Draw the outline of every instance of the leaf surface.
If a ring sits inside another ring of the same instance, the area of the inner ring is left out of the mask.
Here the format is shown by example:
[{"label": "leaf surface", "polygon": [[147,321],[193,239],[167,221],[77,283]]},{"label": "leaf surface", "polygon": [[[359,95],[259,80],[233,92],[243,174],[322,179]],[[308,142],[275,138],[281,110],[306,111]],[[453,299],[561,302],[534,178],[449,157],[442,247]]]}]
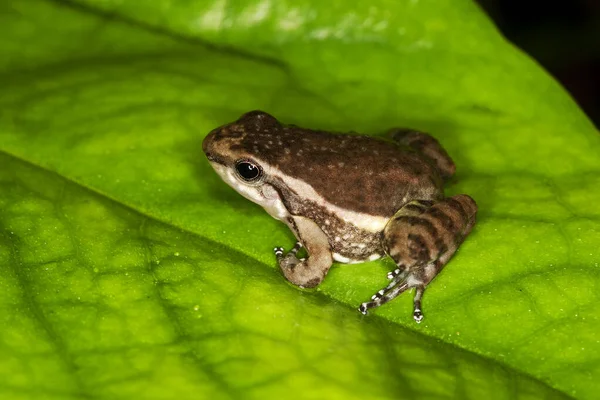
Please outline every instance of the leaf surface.
[{"label": "leaf surface", "polygon": [[[600,365],[598,286],[599,211],[594,201],[600,194],[600,136],[572,100],[540,68],[504,41],[481,12],[468,1],[384,1],[352,4],[311,2],[227,1],[200,2],[100,1],[74,2],[29,0],[0,5],[0,53],[0,211],[0,254],[3,320],[0,394],[7,398],[116,398],[275,397],[291,393],[303,398],[396,398],[400,396],[430,398],[594,397]],[[294,243],[289,230],[219,181],[200,152],[205,133],[251,109],[266,109],[283,121],[313,128],[379,133],[392,126],[408,126],[435,134],[455,160],[459,171],[447,194],[469,193],[480,206],[479,224],[441,275],[429,287],[424,299],[425,322],[417,327],[410,318],[410,294],[362,318],[354,309],[385,283],[385,273],[394,266],[388,261],[334,267],[317,291],[301,291],[286,283],[275,268],[271,247]]]}]

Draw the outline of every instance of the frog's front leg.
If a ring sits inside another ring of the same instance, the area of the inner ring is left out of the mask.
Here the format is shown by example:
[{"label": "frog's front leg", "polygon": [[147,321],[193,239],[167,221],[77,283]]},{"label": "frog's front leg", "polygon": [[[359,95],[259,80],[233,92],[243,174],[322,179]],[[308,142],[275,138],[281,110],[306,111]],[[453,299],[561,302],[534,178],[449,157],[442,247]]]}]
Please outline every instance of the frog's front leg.
[{"label": "frog's front leg", "polygon": [[[277,260],[281,270],[287,280],[298,286],[306,288],[311,288],[320,284],[328,272],[333,262],[332,254],[327,237],[315,222],[303,217],[293,216],[288,221],[289,225],[295,233],[299,241],[289,253],[284,254],[282,248],[276,248],[274,249]],[[305,247],[309,257],[301,259],[297,257],[297,253],[301,247]]]},{"label": "frog's front leg", "polygon": [[416,288],[413,317],[417,322],[421,322],[423,316],[421,310],[421,298],[426,287],[441,270],[453,255],[464,239],[470,232],[475,222],[477,206],[473,199],[466,195],[459,195],[436,202],[428,201],[414,201],[405,205],[393,218],[387,225],[384,231],[384,246],[386,251],[395,262],[398,268],[387,275],[393,281],[385,288],[377,292],[370,301],[362,304],[359,309],[362,313],[366,314],[368,309],[374,308],[386,303],[410,288]]}]

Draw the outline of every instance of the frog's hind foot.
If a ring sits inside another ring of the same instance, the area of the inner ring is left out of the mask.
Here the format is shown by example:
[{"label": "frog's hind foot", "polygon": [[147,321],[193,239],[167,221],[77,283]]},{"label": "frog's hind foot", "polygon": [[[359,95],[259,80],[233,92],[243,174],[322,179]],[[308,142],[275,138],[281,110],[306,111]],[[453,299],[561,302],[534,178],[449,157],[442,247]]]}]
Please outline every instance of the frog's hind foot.
[{"label": "frog's hind foot", "polygon": [[374,301],[383,298],[386,292],[387,292],[405,280],[406,272],[404,269],[398,268],[394,270],[387,273],[387,278],[393,281],[384,288],[375,293],[370,299]]},{"label": "frog's hind foot", "polygon": [[409,147],[425,156],[432,164],[436,166],[444,179],[448,179],[454,175],[456,168],[454,163],[448,154],[436,139],[428,134],[413,130],[404,128],[394,128],[389,131],[389,136],[395,141],[401,144]]},{"label": "frog's hind foot", "polygon": [[[407,283],[405,279],[401,278],[399,279],[395,279],[385,288],[380,290],[372,296],[370,302],[365,302],[360,305],[359,310],[362,314],[366,315],[369,309],[376,308],[394,299],[412,287]],[[423,318],[421,307],[421,300],[425,287],[423,286],[417,286],[414,300],[413,317],[416,322],[420,323]]]}]

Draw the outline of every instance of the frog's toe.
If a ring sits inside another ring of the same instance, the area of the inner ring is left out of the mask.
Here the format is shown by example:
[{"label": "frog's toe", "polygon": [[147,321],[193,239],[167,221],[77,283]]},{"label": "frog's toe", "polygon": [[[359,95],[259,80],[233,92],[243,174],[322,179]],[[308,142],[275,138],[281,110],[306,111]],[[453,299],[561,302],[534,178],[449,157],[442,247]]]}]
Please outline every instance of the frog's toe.
[{"label": "frog's toe", "polygon": [[405,279],[408,273],[408,268],[403,264],[398,264],[396,269],[393,270],[387,273],[387,278],[394,281],[399,282]]},{"label": "frog's toe", "polygon": [[414,319],[417,323],[421,323],[424,317],[421,310],[419,309],[415,309],[413,313],[413,317]]},{"label": "frog's toe", "polygon": [[283,247],[275,247],[273,250],[273,251],[275,255],[278,259],[282,257],[283,257],[284,250]]},{"label": "frog's toe", "polygon": [[358,310],[364,315],[367,315],[368,311],[368,303],[363,303],[359,306]]},{"label": "frog's toe", "polygon": [[294,246],[290,251],[290,253],[295,255],[303,246],[301,242],[297,241]]},{"label": "frog's toe", "polygon": [[399,275],[401,274],[402,270],[398,268],[394,270],[387,273],[387,277],[389,280],[393,279]]}]

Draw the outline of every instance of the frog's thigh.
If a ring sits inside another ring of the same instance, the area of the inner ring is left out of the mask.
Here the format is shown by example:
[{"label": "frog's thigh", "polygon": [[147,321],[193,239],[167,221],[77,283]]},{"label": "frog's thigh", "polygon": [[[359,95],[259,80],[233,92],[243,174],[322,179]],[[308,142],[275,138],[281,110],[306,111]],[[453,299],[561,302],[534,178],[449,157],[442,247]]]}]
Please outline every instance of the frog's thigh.
[{"label": "frog's thigh", "polygon": [[394,128],[389,131],[389,135],[397,142],[413,149],[425,156],[435,165],[440,172],[443,178],[449,178],[454,175],[456,167],[452,159],[436,139],[428,134],[413,130],[401,128]]},{"label": "frog's thigh", "polygon": [[293,216],[291,223],[292,227],[295,232],[298,239],[305,248],[308,254],[307,258],[303,260],[297,260],[293,254],[291,258],[296,260],[290,263],[290,258],[283,257],[279,262],[280,267],[284,275],[288,280],[296,285],[304,287],[314,287],[321,283],[331,267],[333,260],[328,238],[315,222],[309,219],[303,217]]},{"label": "frog's thigh", "polygon": [[387,225],[384,231],[384,242],[387,252],[401,270],[406,270],[409,275],[409,286],[427,285],[437,274],[450,259],[464,239],[470,232],[475,222],[477,206],[473,199],[466,195],[457,195],[434,203],[426,201],[414,201],[404,206]]}]

